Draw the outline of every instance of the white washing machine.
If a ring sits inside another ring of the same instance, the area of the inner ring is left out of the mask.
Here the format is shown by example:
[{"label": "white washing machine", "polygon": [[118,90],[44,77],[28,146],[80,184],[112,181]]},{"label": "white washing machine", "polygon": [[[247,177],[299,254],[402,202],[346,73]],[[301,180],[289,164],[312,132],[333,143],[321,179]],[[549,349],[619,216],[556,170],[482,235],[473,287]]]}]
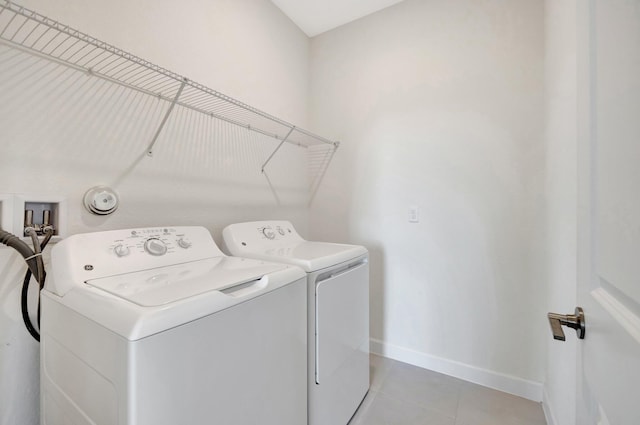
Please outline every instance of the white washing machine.
[{"label": "white washing machine", "polygon": [[52,249],[52,273],[42,295],[41,362],[41,425],[174,425],[178,424],[201,425],[219,424],[230,425],[300,425],[307,421],[306,378],[306,276],[300,268],[227,256],[220,251],[204,227],[173,227],[109,231],[70,236]]},{"label": "white washing machine", "polygon": [[223,229],[224,244],[231,255],[279,262],[299,266],[307,272],[308,292],[308,403],[309,425],[346,425],[357,409],[369,389],[369,282],[368,251],[361,246],[306,241],[296,231],[289,221],[264,221],[234,224]]}]

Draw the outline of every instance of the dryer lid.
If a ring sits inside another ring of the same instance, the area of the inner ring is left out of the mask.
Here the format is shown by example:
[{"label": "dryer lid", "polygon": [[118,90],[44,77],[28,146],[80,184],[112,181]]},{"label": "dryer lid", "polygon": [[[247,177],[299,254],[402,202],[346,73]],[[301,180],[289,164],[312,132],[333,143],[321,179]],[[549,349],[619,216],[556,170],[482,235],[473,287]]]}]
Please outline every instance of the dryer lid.
[{"label": "dryer lid", "polygon": [[343,262],[348,261],[363,255],[367,254],[367,250],[362,246],[306,241],[288,247],[266,250],[265,255],[262,259],[283,262],[301,267],[307,272],[312,272],[336,265]]},{"label": "dryer lid", "polygon": [[232,257],[220,256],[211,258],[136,272],[101,278],[86,280],[86,284],[143,307],[159,306],[183,300],[211,291],[224,291],[225,289],[260,279],[266,275],[283,269],[286,266],[279,264],[267,264],[254,260]]},{"label": "dryer lid", "polygon": [[254,251],[249,249],[233,255],[238,255],[270,261],[280,262],[293,265],[300,267],[307,273],[312,272],[336,265],[356,258],[361,256],[367,254],[367,250],[361,246],[319,242],[304,241],[299,243],[280,247]]},{"label": "dryer lid", "polygon": [[223,237],[226,249],[234,256],[253,258],[270,261],[282,262],[300,267],[307,272],[313,272],[345,262],[367,254],[367,250],[363,246],[321,242],[307,241],[300,236],[290,222],[282,220],[278,221],[267,221],[238,223],[227,226],[223,231]]}]

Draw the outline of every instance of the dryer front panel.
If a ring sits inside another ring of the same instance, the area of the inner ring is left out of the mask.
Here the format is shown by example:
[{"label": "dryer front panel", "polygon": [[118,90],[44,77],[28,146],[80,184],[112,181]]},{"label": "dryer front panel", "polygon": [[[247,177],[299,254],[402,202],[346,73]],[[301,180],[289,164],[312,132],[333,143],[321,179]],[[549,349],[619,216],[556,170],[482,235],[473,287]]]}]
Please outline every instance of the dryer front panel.
[{"label": "dryer front panel", "polygon": [[369,299],[368,264],[365,260],[345,269],[336,271],[324,276],[320,274],[316,283],[316,296],[315,321],[316,325],[315,346],[315,376],[316,384],[321,385],[330,379],[351,357],[359,356],[366,351],[368,364],[369,330]]}]

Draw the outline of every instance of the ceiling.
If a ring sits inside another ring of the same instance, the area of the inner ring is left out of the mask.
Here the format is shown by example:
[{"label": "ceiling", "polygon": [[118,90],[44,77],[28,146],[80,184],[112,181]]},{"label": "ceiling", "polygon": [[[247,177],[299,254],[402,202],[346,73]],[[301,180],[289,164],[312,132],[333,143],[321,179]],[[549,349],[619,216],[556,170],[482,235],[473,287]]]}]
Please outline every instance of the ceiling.
[{"label": "ceiling", "polygon": [[395,4],[403,0],[270,0],[279,8],[300,28],[310,37],[312,37]]}]

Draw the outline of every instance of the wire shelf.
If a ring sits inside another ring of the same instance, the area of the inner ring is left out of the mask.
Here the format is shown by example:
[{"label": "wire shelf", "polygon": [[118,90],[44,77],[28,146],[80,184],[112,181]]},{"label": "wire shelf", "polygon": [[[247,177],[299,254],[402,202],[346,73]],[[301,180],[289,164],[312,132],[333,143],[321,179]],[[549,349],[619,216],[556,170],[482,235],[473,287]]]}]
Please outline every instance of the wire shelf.
[{"label": "wire shelf", "polygon": [[45,58],[91,75],[164,100],[171,104],[148,149],[150,156],[154,144],[174,106],[179,105],[282,141],[274,153],[285,142],[304,147],[319,145],[332,145],[333,150],[337,149],[339,142],[333,141],[297,127],[292,124],[163,68],[63,24],[8,1],[0,0],[0,42],[37,56]]}]

